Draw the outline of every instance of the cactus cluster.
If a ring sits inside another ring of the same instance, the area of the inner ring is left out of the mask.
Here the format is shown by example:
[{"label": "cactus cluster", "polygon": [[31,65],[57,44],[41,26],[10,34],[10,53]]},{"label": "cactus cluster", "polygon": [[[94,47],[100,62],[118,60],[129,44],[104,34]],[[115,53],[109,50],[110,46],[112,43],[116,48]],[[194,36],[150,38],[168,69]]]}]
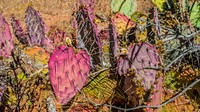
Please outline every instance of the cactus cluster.
[{"label": "cactus cluster", "polygon": [[83,50],[79,50],[78,49],[77,54],[72,47],[67,47],[63,45],[55,49],[49,60],[49,64],[48,62],[49,67],[49,71],[50,81],[53,87],[56,96],[57,96],[59,104],[64,104],[66,103],[79,92],[84,85],[85,83],[90,70],[90,58],[88,54]]},{"label": "cactus cluster", "polygon": [[10,56],[12,51],[14,48],[13,38],[12,37],[9,26],[7,22],[1,13],[0,14],[0,56],[7,57],[9,57]]},{"label": "cactus cluster", "polygon": [[[29,47],[21,51],[29,57],[34,59],[39,63],[34,63],[34,66],[42,67],[48,63],[48,67],[40,71],[42,74],[49,74],[50,82],[57,100],[60,105],[64,105],[74,100],[75,97],[79,92],[84,93],[84,97],[94,99],[101,98],[105,101],[98,101],[104,103],[116,101],[120,102],[120,106],[124,106],[126,105],[132,107],[142,104],[139,98],[150,97],[142,101],[147,101],[148,105],[159,105],[161,102],[161,96],[163,91],[157,91],[162,89],[162,85],[163,77],[157,77],[159,61],[158,50],[154,45],[140,41],[136,43],[132,41],[128,42],[129,36],[135,36],[130,38],[136,38],[137,33],[134,31],[132,32],[136,34],[128,35],[126,30],[133,30],[137,29],[135,23],[130,18],[135,7],[131,8],[130,12],[124,13],[128,10],[124,7],[122,11],[113,11],[117,13],[108,19],[108,27],[99,31],[95,22],[96,17],[93,11],[94,9],[94,0],[80,0],[80,7],[75,11],[74,16],[76,35],[76,44],[71,44],[71,38],[67,38],[67,33],[58,28],[54,27],[48,32],[48,36],[46,36],[47,32],[45,32],[45,25],[39,13],[32,6],[28,6],[25,17],[26,30],[24,30],[17,19],[11,14],[11,24],[14,34],[20,43]],[[7,23],[0,13],[0,43],[1,49],[0,56],[9,56],[14,46],[13,45],[11,33]],[[48,97],[47,102],[49,112],[50,111],[56,111],[56,105],[52,97]],[[94,108],[84,107],[84,105],[77,104],[72,110],[77,111],[92,110],[96,111],[98,109]],[[119,8],[114,4],[115,2],[122,3],[116,0],[112,3],[113,7]],[[128,0],[124,2],[128,5],[128,3],[134,3]],[[114,99],[116,94],[121,98],[118,99]],[[149,94],[152,92],[152,88],[154,86],[153,95]],[[81,91],[87,81],[87,86]],[[103,66],[104,61],[108,66]],[[102,50],[106,45],[106,51]],[[120,55],[119,49],[123,50]],[[91,72],[96,72],[93,74],[88,75]],[[0,103],[2,94],[0,93]],[[78,95],[76,99],[81,99]],[[145,42],[148,39],[145,36]],[[141,90],[142,94],[138,95]],[[156,27],[156,31],[160,28]],[[86,79],[90,76],[90,80]],[[165,48],[170,49],[170,46]],[[0,91],[3,89],[0,86]],[[49,54],[45,51],[51,52]],[[92,67],[96,68],[91,70]],[[115,103],[112,104],[116,107]],[[146,24],[144,28],[146,30]],[[104,60],[105,57],[108,60]],[[150,109],[146,110],[150,112]],[[87,95],[92,95],[88,97]],[[27,75],[28,79],[29,75]]]},{"label": "cactus cluster", "polygon": [[45,36],[45,26],[44,21],[43,23],[41,16],[40,18],[39,12],[36,11],[33,7],[29,6],[28,7],[25,13],[26,13],[25,20],[27,31],[27,33],[24,32],[20,24],[19,20],[18,20],[13,16],[15,15],[11,15],[11,24],[15,35],[19,41],[20,42],[23,44],[30,46],[39,46],[43,47],[46,51],[51,52],[54,48],[54,47],[50,39],[46,37]]}]

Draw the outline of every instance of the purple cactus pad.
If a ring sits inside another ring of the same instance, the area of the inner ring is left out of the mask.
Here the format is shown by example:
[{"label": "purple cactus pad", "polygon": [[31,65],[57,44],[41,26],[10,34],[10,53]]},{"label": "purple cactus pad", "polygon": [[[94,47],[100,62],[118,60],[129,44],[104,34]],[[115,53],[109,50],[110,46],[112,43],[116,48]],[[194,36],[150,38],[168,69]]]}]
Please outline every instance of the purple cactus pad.
[{"label": "purple cactus pad", "polygon": [[18,41],[22,43],[23,44],[29,44],[30,46],[30,43],[28,35],[25,34],[21,25],[19,21],[20,20],[15,19],[14,15],[11,15],[11,23],[14,33],[15,36],[17,37]]},{"label": "purple cactus pad", "polygon": [[157,49],[153,46],[149,44],[143,43],[137,44],[135,43],[131,46],[130,47],[128,53],[128,55],[124,57],[120,57],[118,63],[118,71],[119,75],[126,74],[127,74],[128,69],[132,69],[135,71],[136,75],[136,79],[138,80],[142,80],[142,84],[140,85],[143,85],[145,89],[146,90],[150,89],[150,87],[154,84],[156,77],[158,66],[159,59],[158,54],[158,53]]},{"label": "purple cactus pad", "polygon": [[43,44],[41,42],[43,37],[45,37],[45,28],[44,23],[41,18],[38,12],[30,6],[29,5],[26,11],[25,21],[28,33],[29,34],[32,46],[37,45],[41,46],[39,45]]}]

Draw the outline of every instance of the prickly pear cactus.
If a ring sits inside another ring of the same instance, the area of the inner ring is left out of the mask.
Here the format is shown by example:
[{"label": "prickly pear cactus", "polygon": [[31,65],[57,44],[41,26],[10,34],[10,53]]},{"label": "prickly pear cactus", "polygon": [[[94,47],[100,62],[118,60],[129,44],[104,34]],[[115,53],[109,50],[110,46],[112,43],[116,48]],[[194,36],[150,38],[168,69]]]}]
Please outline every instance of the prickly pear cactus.
[{"label": "prickly pear cactus", "polygon": [[42,38],[45,37],[45,32],[44,23],[41,18],[38,12],[30,6],[29,5],[26,11],[25,21],[27,29],[28,34],[29,32],[30,39],[32,46],[37,45],[41,45]]},{"label": "prickly pear cactus", "polygon": [[72,47],[67,47],[62,45],[62,46],[59,47],[55,49],[49,60],[49,64],[48,62],[49,67],[50,81],[53,87],[55,94],[57,97],[59,103],[61,104],[65,104],[81,90],[85,83],[90,70],[90,58],[88,54],[83,50],[79,50],[76,54],[74,50]]},{"label": "prickly pear cactus", "polygon": [[200,8],[200,1],[196,1],[192,7],[191,9],[190,18],[191,23],[195,26],[199,28],[200,28],[200,19],[199,21],[200,15],[199,17],[200,12],[199,14]]},{"label": "prickly pear cactus", "polygon": [[1,13],[0,14],[0,56],[9,57],[11,54],[12,49],[13,51],[14,45],[12,37],[9,26],[7,22]]},{"label": "prickly pear cactus", "polygon": [[78,26],[78,35],[77,33],[78,41],[78,47],[87,50],[90,54],[91,55],[93,64],[97,65],[100,64],[101,60],[102,52],[102,47],[100,39],[98,36],[98,33],[96,24],[93,22],[95,17],[93,13],[93,12],[92,8],[88,7],[80,7],[76,14],[76,22],[78,24],[74,26]]},{"label": "prickly pear cactus", "polygon": [[128,53],[128,55],[120,57],[118,63],[118,71],[119,75],[121,75],[129,73],[129,70],[134,70],[134,71],[136,75],[136,79],[137,81],[141,81],[141,85],[143,85],[145,89],[146,90],[150,89],[151,85],[154,84],[154,83],[156,76],[158,65],[159,60],[158,57],[158,52],[155,47],[145,43],[141,43],[137,44],[135,43],[129,48]]},{"label": "prickly pear cactus", "polygon": [[130,18],[132,15],[136,10],[137,4],[136,0],[111,0],[111,10],[116,13],[117,12],[124,14]]},{"label": "prickly pear cactus", "polygon": [[120,56],[118,60],[118,66],[117,64],[118,70],[119,75],[126,74],[128,73],[128,69],[130,68],[129,62],[130,64],[128,57],[126,56]]},{"label": "prickly pear cactus", "polygon": [[116,29],[116,31],[118,35],[122,35],[129,29],[135,27],[135,23],[131,22],[133,21],[131,20],[126,16],[122,14],[118,13],[114,15],[113,14],[112,20],[113,18],[113,23]]},{"label": "prickly pear cactus", "polygon": [[18,41],[22,43],[23,44],[31,44],[29,43],[29,39],[28,35],[25,34],[21,25],[19,21],[20,20],[15,19],[14,15],[11,15],[11,23],[13,30],[15,36],[17,37]]},{"label": "prickly pear cactus", "polygon": [[[157,84],[154,85],[154,88],[153,93],[150,98],[151,98],[149,103],[146,105],[151,106],[157,106],[161,104],[162,102],[163,88],[162,86],[163,80],[162,76],[161,78],[160,76],[157,80]],[[155,110],[148,108],[147,107],[147,112],[154,112]],[[155,111],[158,112],[159,112],[163,109],[161,108],[160,108]]]}]

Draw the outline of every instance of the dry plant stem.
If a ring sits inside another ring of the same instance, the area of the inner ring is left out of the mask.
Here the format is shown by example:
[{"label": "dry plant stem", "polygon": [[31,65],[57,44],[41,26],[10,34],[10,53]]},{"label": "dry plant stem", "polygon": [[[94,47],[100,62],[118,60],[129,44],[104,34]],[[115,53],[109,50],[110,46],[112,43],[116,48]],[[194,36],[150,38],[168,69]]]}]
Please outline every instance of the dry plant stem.
[{"label": "dry plant stem", "polygon": [[43,66],[40,70],[39,70],[30,75],[30,77],[34,77],[33,76],[40,73],[41,72],[43,71],[41,70],[48,68],[48,65]]},{"label": "dry plant stem", "polygon": [[155,28],[156,26],[156,32],[159,39],[161,39],[161,34],[162,36],[160,24],[158,17],[158,12],[156,7],[154,7],[154,21],[156,25]]},{"label": "dry plant stem", "polygon": [[161,26],[159,22],[159,24],[157,24],[153,22],[145,21],[141,19],[138,19],[144,21],[142,22],[147,22],[148,24],[153,26],[160,27],[160,29],[162,29],[167,30],[171,32],[176,33],[176,31],[174,31],[174,30],[169,28],[165,26]]},{"label": "dry plant stem", "polygon": [[169,64],[168,64],[164,70],[166,71],[169,70],[172,65],[180,59],[189,53],[191,53],[199,51],[200,49],[199,47],[194,47],[193,49],[193,47],[189,49],[184,50],[186,51],[180,55]]},{"label": "dry plant stem", "polygon": [[197,31],[189,35],[179,35],[178,37],[176,36],[171,36],[173,37],[163,39],[163,42],[169,41],[173,39],[180,38],[185,38],[189,40],[192,38],[193,38],[194,35],[198,35],[200,32],[200,30]]}]

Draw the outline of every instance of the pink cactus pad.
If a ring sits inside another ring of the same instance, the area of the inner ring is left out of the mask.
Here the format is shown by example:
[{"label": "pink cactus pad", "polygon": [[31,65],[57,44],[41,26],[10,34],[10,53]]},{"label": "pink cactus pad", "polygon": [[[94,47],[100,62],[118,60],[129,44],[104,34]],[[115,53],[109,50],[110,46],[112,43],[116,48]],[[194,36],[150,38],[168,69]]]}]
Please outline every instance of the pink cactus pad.
[{"label": "pink cactus pad", "polygon": [[128,56],[120,56],[118,60],[118,66],[117,64],[118,68],[118,71],[119,75],[126,74],[128,69],[129,67],[130,69],[129,61],[127,57]]},{"label": "pink cactus pad", "polygon": [[142,84],[140,85],[143,85],[145,89],[146,90],[150,89],[150,87],[154,84],[157,72],[158,64],[159,60],[158,53],[157,49],[153,46],[145,43],[141,43],[137,44],[135,43],[129,48],[128,55],[127,54],[126,58],[119,58],[118,67],[118,72],[120,75],[129,73],[128,72],[128,69],[132,69],[135,71],[136,75],[136,79],[138,80],[142,80]]},{"label": "pink cactus pad", "polygon": [[9,57],[11,54],[12,49],[13,51],[14,45],[11,33],[10,34],[10,29],[8,24],[5,19],[2,15],[0,12],[0,56]]},{"label": "pink cactus pad", "polygon": [[72,47],[67,47],[63,45],[59,46],[61,47],[56,48],[51,56],[48,64],[49,66],[50,81],[53,87],[55,94],[57,97],[59,103],[63,105],[64,104],[65,104],[81,90],[85,83],[90,70],[90,58],[88,54],[83,50],[79,50],[78,53],[75,53]]},{"label": "pink cactus pad", "polygon": [[[149,106],[157,106],[161,104],[162,102],[163,86],[162,88],[163,79],[164,78],[160,77],[157,79],[158,83],[154,85],[154,91],[152,95],[151,96],[151,101],[146,104]],[[154,110],[150,108],[147,108],[146,112],[153,112]],[[157,110],[157,111],[161,111],[162,110],[160,107],[159,109],[161,109],[161,110]]]}]

